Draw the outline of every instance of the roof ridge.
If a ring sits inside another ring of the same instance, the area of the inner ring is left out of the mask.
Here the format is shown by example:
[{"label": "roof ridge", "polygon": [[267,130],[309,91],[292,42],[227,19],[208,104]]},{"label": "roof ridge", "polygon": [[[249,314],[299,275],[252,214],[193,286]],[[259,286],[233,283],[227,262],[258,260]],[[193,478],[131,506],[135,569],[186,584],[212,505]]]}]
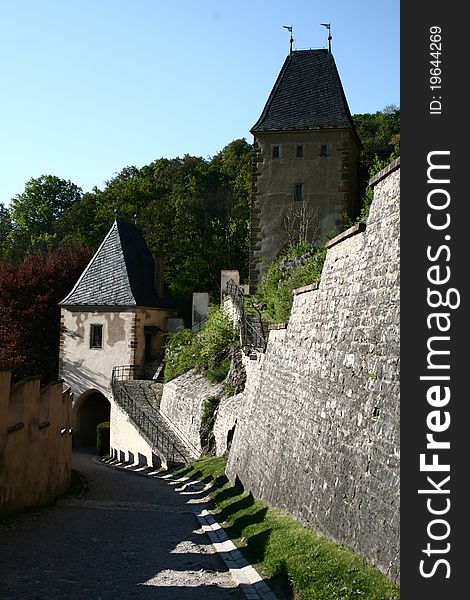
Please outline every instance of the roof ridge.
[{"label": "roof ridge", "polygon": [[123,262],[124,260],[125,269],[124,269],[128,284],[128,288],[130,291],[133,300],[136,305],[138,305],[135,292],[132,285],[132,280],[130,276],[129,266],[129,262],[128,257],[126,258],[127,247],[124,246],[122,236],[122,232],[120,226],[126,227],[130,225],[132,229],[133,228],[137,229],[137,227],[125,221],[118,221],[116,218],[116,226],[117,232],[119,239],[119,251],[122,257]]},{"label": "roof ridge", "polygon": [[273,131],[295,131],[329,129],[354,129],[352,118],[337,67],[332,53],[325,49],[311,49],[309,50],[295,50],[287,56],[278,75],[260,116],[251,129],[251,133]]},{"label": "roof ridge", "polygon": [[116,226],[117,229],[117,220],[115,219],[111,227],[103,240],[98,248],[95,252],[70,292],[67,295],[59,304],[60,305],[64,304],[68,298],[72,296],[91,267],[97,259],[98,256],[103,247],[113,231]]},{"label": "roof ridge", "polygon": [[155,262],[141,231],[133,223],[115,220],[92,258],[78,279],[72,290],[59,304],[63,306],[128,307],[148,307],[164,309],[170,309],[177,308],[174,300],[167,291],[159,298],[155,289]]},{"label": "roof ridge", "polygon": [[282,80],[284,74],[287,69],[287,65],[291,62],[292,53],[286,57],[286,58],[277,77],[276,81],[265,104],[264,108],[260,116],[257,121],[253,126],[250,131],[254,131],[257,126],[263,121],[266,115],[274,97],[276,92],[279,87]]}]

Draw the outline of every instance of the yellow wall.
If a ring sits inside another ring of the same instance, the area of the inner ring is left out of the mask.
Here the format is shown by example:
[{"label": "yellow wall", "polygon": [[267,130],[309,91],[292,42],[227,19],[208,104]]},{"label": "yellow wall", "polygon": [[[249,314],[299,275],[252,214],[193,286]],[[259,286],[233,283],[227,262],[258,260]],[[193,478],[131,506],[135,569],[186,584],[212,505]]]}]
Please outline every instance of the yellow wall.
[{"label": "yellow wall", "polygon": [[5,513],[52,501],[56,496],[64,492],[70,484],[72,444],[71,428],[72,424],[72,397],[70,391],[62,392],[63,387],[61,382],[49,385],[40,390],[40,378],[28,378],[19,382],[10,389],[10,373],[4,370],[0,375],[0,512]]}]

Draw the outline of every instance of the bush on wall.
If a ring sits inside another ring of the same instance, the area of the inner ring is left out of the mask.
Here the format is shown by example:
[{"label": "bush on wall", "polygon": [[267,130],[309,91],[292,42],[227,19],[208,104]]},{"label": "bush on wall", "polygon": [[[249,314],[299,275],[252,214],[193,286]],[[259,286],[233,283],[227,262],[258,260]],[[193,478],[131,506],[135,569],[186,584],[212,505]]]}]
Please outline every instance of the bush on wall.
[{"label": "bush on wall", "polygon": [[290,315],[293,299],[292,291],[296,288],[319,282],[326,254],[326,249],[323,245],[315,250],[308,242],[301,242],[289,246],[282,255],[272,262],[263,277],[256,293],[256,302],[262,306],[270,319],[276,322],[284,322],[288,320]]},{"label": "bush on wall", "polygon": [[[237,342],[237,331],[231,319],[224,309],[213,304],[209,311],[208,319],[203,329],[196,334],[189,329],[184,329],[179,332],[170,335],[166,344],[165,361],[165,382],[170,381],[176,377],[192,369],[196,369],[200,372],[207,373],[211,376],[215,373],[228,371],[228,366],[224,362],[226,355],[224,351],[235,346]],[[219,379],[218,375],[214,375],[215,379]]]}]

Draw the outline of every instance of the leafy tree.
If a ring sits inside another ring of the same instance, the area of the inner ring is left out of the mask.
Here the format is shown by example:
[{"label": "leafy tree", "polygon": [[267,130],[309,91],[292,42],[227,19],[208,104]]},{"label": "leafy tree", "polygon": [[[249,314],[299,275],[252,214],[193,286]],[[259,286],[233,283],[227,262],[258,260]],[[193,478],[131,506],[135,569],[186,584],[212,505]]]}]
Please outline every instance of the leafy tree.
[{"label": "leafy tree", "polygon": [[159,159],[141,168],[127,166],[108,181],[102,190],[95,187],[91,192],[84,194],[72,183],[50,176],[30,180],[26,185],[25,192],[14,199],[11,208],[11,227],[6,234],[11,256],[20,262],[27,253],[55,247],[74,241],[96,250],[115,218],[137,223],[153,254],[164,253],[166,267],[165,280],[186,318],[190,315],[192,291],[199,290],[219,294],[220,270],[226,268],[238,268],[243,279],[248,276],[249,233],[252,167],[251,162],[252,148],[244,138],[230,143],[211,159],[187,155],[171,159]]},{"label": "leafy tree", "polygon": [[76,244],[61,248],[52,249],[45,253],[31,253],[20,263],[0,261],[0,368],[12,369],[14,381],[27,376],[40,376],[43,384],[57,379],[58,373],[60,323],[60,310],[58,304],[68,293],[91,258],[91,251]]},{"label": "leafy tree", "polygon": [[242,202],[251,195],[252,183],[252,147],[245,138],[232,141],[217,154],[212,158],[212,165],[227,177],[231,184],[236,195]]},{"label": "leafy tree", "polygon": [[10,212],[8,208],[2,203],[0,203],[0,260],[6,258],[9,252],[9,239],[11,232],[12,228]]},{"label": "leafy tree", "polygon": [[23,193],[18,195],[12,200],[10,213],[12,222],[12,229],[10,236],[14,257],[21,258],[30,251],[44,250],[56,244],[58,239],[56,228],[56,221],[63,213],[67,209],[80,199],[82,195],[82,190],[70,181],[66,181],[55,176],[43,175],[36,179],[32,178],[26,185]]},{"label": "leafy tree", "polygon": [[110,224],[109,220],[103,221],[97,217],[97,196],[100,192],[96,189],[92,192],[85,193],[79,201],[74,203],[59,216],[55,223],[54,229],[56,237],[61,243],[76,242],[84,246],[96,249],[103,239],[109,228]]},{"label": "leafy tree", "polygon": [[188,155],[171,159],[159,159],[139,169],[131,166],[125,168],[107,183],[103,190],[95,189],[65,211],[58,219],[56,227],[57,238],[78,240],[84,245],[96,248],[106,233],[115,217],[138,224],[153,254],[165,253],[165,281],[185,316],[189,317],[192,292],[198,290],[219,294],[220,270],[224,268],[238,268],[243,278],[248,276],[248,260],[251,178],[251,146],[243,139],[233,141],[210,160]]},{"label": "leafy tree", "polygon": [[400,109],[394,105],[388,105],[381,111],[371,114],[367,113],[353,115],[353,120],[363,147],[361,152],[359,172],[359,181],[360,195],[363,200],[365,196],[369,179],[378,161],[386,164],[395,157],[399,155],[400,133]]}]

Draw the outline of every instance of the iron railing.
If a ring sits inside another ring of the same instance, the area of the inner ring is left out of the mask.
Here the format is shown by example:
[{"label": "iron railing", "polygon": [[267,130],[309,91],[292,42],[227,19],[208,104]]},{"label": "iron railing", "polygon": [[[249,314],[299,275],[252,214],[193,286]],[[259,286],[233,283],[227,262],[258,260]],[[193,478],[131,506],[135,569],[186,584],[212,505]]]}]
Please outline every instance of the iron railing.
[{"label": "iron railing", "polygon": [[111,387],[113,394],[113,398],[132,420],[154,449],[155,449],[165,457],[169,466],[176,464],[186,464],[188,460],[178,447],[176,443],[166,432],[152,415],[148,411],[138,404],[126,388],[125,381],[138,380],[141,372],[139,368],[132,365],[126,365],[124,366],[117,366],[113,368],[111,383]]},{"label": "iron railing", "polygon": [[192,329],[193,333],[197,333],[202,330],[206,323],[208,319],[208,316],[205,316],[200,320],[193,324]]},{"label": "iron railing", "polygon": [[255,318],[250,318],[247,314],[245,306],[243,290],[231,279],[227,283],[225,293],[231,296],[234,305],[239,317],[239,322],[241,343],[245,353],[249,353],[251,349],[256,349],[264,352],[266,348],[266,342],[263,330],[261,319],[256,321],[256,328],[254,325]]}]

